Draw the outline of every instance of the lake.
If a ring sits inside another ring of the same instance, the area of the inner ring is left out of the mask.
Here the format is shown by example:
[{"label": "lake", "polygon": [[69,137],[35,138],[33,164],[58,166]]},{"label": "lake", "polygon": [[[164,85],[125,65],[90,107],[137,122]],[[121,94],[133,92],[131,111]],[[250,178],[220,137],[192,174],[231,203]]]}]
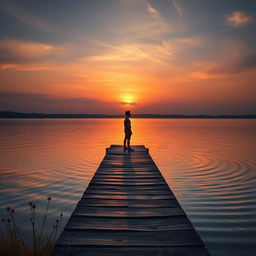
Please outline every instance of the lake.
[{"label": "lake", "polygon": [[[133,134],[131,143],[144,145],[150,149],[150,153],[163,175],[210,252],[214,256],[250,256],[255,255],[256,247],[256,119],[132,119]],[[7,217],[5,207],[9,205],[15,208],[17,221],[27,231],[31,229],[29,220],[30,212],[28,202],[32,201],[36,206],[39,218],[44,212],[48,197],[52,197],[47,223],[46,232],[50,230],[60,212],[65,215],[59,231],[61,231],[105,154],[105,148],[113,144],[122,144],[123,136],[123,119],[1,119],[0,124],[0,217]]]}]

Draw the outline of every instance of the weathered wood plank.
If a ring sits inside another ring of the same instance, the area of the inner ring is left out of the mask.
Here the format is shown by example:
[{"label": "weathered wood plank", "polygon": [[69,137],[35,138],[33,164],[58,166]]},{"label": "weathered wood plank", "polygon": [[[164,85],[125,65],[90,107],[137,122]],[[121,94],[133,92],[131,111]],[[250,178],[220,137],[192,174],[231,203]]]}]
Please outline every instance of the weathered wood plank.
[{"label": "weathered wood plank", "polygon": [[163,177],[159,175],[161,174],[140,174],[136,173],[124,174],[126,173],[121,174],[105,173],[98,173],[96,174],[95,174],[94,178],[107,178],[124,179],[161,179],[162,181]]},{"label": "weathered wood plank", "polygon": [[99,207],[93,206],[95,207],[85,207],[78,205],[74,212],[73,211],[73,215],[88,216],[112,217],[125,217],[129,218],[136,217],[161,217],[174,216],[178,216],[185,215],[185,214],[182,208],[178,207],[160,208],[126,208],[126,209],[115,207],[104,207],[106,208]]},{"label": "weathered wood plank", "polygon": [[96,198],[90,198],[86,197],[82,199],[81,199],[79,203],[79,206],[88,206],[109,207],[119,207],[140,208],[144,208],[161,207],[159,208],[166,207],[170,207],[179,206],[177,200],[173,198],[174,199],[152,200],[143,200],[131,198],[123,199],[113,199],[106,198],[108,199]]},{"label": "weathered wood plank", "polygon": [[96,184],[103,185],[112,185],[129,186],[150,186],[165,185],[165,182],[163,181],[151,181],[153,182],[147,181],[114,181],[102,180],[94,179],[91,183],[92,185]]},{"label": "weathered wood plank", "polygon": [[115,161],[133,161],[131,162],[136,161],[148,161],[152,162],[153,161],[151,157],[147,154],[143,155],[117,155],[113,154],[111,155],[106,155],[104,158],[104,160]]},{"label": "weathered wood plank", "polygon": [[66,230],[66,234],[60,236],[58,244],[63,244],[71,246],[109,246],[107,245],[116,246],[148,246],[146,247],[157,246],[202,246],[202,242],[197,234],[194,230],[180,231],[174,231],[170,230],[162,231],[153,231],[143,232],[131,231],[95,230],[91,231],[85,230],[80,230],[78,232],[71,230]]},{"label": "weathered wood plank", "polygon": [[163,247],[105,247],[103,246],[101,247],[56,247],[54,255],[59,256],[74,256],[72,255],[81,256],[86,256],[84,255],[93,256],[209,256],[209,253],[202,247]]},{"label": "weathered wood plank", "polygon": [[[120,154],[120,153],[124,154],[128,154],[129,156],[130,152],[127,151],[123,151],[123,147],[120,147],[120,145],[111,145],[109,149],[108,147],[106,150],[107,154],[115,153]],[[149,150],[142,145],[134,145],[133,148],[136,152],[137,153],[143,152],[144,153],[148,153]]]},{"label": "weathered wood plank", "polygon": [[[128,155],[128,156],[132,153],[128,151],[124,151],[119,149],[106,149],[106,153],[109,155],[113,155],[111,154],[118,155]],[[147,150],[145,149],[141,150],[143,149],[135,149],[136,153],[136,155],[140,155],[145,156],[143,155],[147,154]]]},{"label": "weathered wood plank", "polygon": [[159,172],[156,170],[142,170],[138,171],[130,169],[128,169],[124,171],[119,170],[114,168],[107,168],[103,170],[102,169],[97,171],[97,175],[117,175],[128,176],[135,175],[133,176],[140,175],[157,176],[161,176]]},{"label": "weathered wood plank", "polygon": [[150,174],[159,173],[159,172],[158,168],[154,165],[141,167],[135,166],[131,168],[127,167],[123,167],[105,168],[105,167],[103,168],[101,164],[99,168],[97,171],[97,173],[101,173],[104,172],[108,173],[111,172],[115,173],[118,172],[128,174],[132,173],[145,174]]},{"label": "weathered wood plank", "polygon": [[162,177],[148,178],[137,178],[134,174],[134,177],[133,178],[129,177],[130,178],[122,177],[112,177],[114,176],[108,177],[100,176],[96,175],[95,177],[94,175],[94,181],[118,182],[126,183],[127,182],[147,182],[161,182],[161,183],[165,182],[163,178]]},{"label": "weathered wood plank", "polygon": [[92,182],[91,182],[88,187],[90,189],[100,189],[104,191],[105,190],[110,190],[112,189],[118,191],[128,191],[126,192],[133,191],[137,190],[135,191],[157,190],[163,190],[168,189],[168,185],[166,184],[162,185],[158,185],[158,184],[152,186],[150,185],[130,186],[120,185],[110,184],[112,185],[106,184],[107,185],[99,184],[95,184]]},{"label": "weathered wood plank", "polygon": [[114,195],[123,195],[127,196],[128,195],[133,196],[131,195],[139,196],[148,195],[146,196],[163,195],[173,195],[171,191],[167,189],[163,190],[157,190],[151,189],[153,190],[149,190],[135,191],[137,190],[131,191],[121,191],[111,190],[103,191],[100,189],[89,189],[83,194],[86,195],[107,195],[109,199],[110,198]]},{"label": "weathered wood plank", "polygon": [[159,200],[157,201],[169,199],[169,200],[173,199],[172,200],[176,199],[173,195],[169,194],[159,195],[133,195],[129,194],[123,195],[112,195],[111,197],[107,194],[108,195],[100,194],[93,194],[85,193],[82,198],[84,199],[85,198],[104,199],[115,200],[124,200],[122,201],[132,200],[134,201],[139,200],[143,201],[144,200]]},{"label": "weathered wood plank", "polygon": [[66,225],[66,229],[88,229],[123,230],[141,231],[178,230],[193,230],[193,226],[187,218],[176,216],[172,217],[150,218],[114,218],[94,217],[96,216],[90,217],[72,216]]},{"label": "weathered wood plank", "polygon": [[101,166],[103,168],[128,168],[132,170],[130,171],[135,171],[134,167],[135,168],[140,167],[140,168],[145,170],[147,168],[154,168],[156,164],[152,163],[143,162],[139,163],[135,163],[127,162],[128,163],[123,162],[119,162],[113,163],[114,162],[107,163],[109,162],[103,162]]}]

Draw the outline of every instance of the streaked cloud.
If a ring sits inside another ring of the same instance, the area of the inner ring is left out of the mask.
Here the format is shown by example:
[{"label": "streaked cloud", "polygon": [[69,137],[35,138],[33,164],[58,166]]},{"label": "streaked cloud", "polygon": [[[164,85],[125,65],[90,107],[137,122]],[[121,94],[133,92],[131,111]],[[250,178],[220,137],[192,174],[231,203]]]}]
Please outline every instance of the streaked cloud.
[{"label": "streaked cloud", "polygon": [[159,14],[159,12],[149,4],[147,5],[147,9],[151,14],[156,15],[154,14]]},{"label": "streaked cloud", "polygon": [[249,72],[256,73],[256,51],[254,50],[249,51],[245,48],[241,48],[240,51],[232,55],[225,56],[225,58],[217,60],[217,61],[197,63],[196,66],[198,70],[192,73],[191,75],[196,78],[203,79],[216,79],[224,77],[227,77],[244,73],[251,73]]},{"label": "streaked cloud", "polygon": [[35,27],[44,31],[51,32],[56,32],[56,28],[55,30],[49,23],[44,20],[40,19],[39,17],[29,13],[29,12],[25,10],[19,5],[19,6],[13,3],[12,3],[5,1],[1,1],[0,4],[0,9],[4,10],[15,18],[27,25],[33,27]]},{"label": "streaked cloud", "polygon": [[45,94],[41,94],[25,93],[0,93],[0,99],[2,100],[8,98],[9,100],[13,100],[15,101],[19,100],[26,101],[26,100],[39,102],[52,103],[94,103],[99,101],[91,98],[63,98]]},{"label": "streaked cloud", "polygon": [[148,22],[145,26],[144,24],[144,28],[142,27],[140,28],[145,29],[147,36],[160,35],[164,35],[167,33],[171,33],[174,29],[174,28],[170,26],[170,24],[166,22],[164,18],[162,16],[160,11],[159,11],[154,7],[147,1],[146,3],[147,10],[150,14],[153,20],[153,22]]},{"label": "streaked cloud", "polygon": [[7,38],[5,39],[1,39],[0,42],[0,48],[1,50],[6,52],[6,54],[12,54],[23,57],[28,58],[35,58],[44,56],[49,55],[54,55],[63,54],[64,52],[64,48],[62,47],[53,45],[29,41],[24,41]]},{"label": "streaked cloud", "polygon": [[25,63],[19,64],[8,64],[5,63],[1,64],[0,62],[0,70],[4,70],[13,69],[19,71],[31,71],[48,70],[56,70],[60,68],[59,66],[50,64],[23,64]]},{"label": "streaked cloud", "polygon": [[86,107],[90,106],[95,107],[104,103],[99,100],[93,98],[71,97],[58,97],[51,95],[44,94],[28,93],[0,93],[0,109],[10,110],[14,110],[18,109],[24,111],[28,111],[33,106],[37,111],[41,111],[44,109],[55,109],[55,111],[60,111],[67,106],[76,110],[77,111],[81,111],[86,105]]},{"label": "streaked cloud", "polygon": [[202,42],[201,38],[190,37],[183,37],[185,38],[169,39],[160,40],[154,43],[144,43],[140,42],[136,43],[113,45],[114,44],[106,44],[101,42],[93,41],[96,44],[98,44],[104,48],[101,54],[87,57],[83,59],[96,62],[128,62],[149,61],[148,64],[153,63],[165,63],[170,57],[182,52],[186,50],[194,47],[198,47]]},{"label": "streaked cloud", "polygon": [[254,20],[253,17],[242,11],[234,11],[234,12],[227,16],[226,19],[226,23],[231,26],[234,27],[240,27],[248,25],[252,23],[253,23]]},{"label": "streaked cloud", "polygon": [[172,3],[176,11],[180,17],[183,16],[183,11],[179,2],[177,1],[179,0],[172,0]]},{"label": "streaked cloud", "polygon": [[9,38],[0,39],[0,57],[1,55],[0,64],[0,70],[6,70],[11,69],[27,71],[48,70],[55,70],[60,69],[62,65],[66,62],[70,62],[70,49],[66,46],[49,44],[37,42],[29,41],[25,41],[14,39]]}]

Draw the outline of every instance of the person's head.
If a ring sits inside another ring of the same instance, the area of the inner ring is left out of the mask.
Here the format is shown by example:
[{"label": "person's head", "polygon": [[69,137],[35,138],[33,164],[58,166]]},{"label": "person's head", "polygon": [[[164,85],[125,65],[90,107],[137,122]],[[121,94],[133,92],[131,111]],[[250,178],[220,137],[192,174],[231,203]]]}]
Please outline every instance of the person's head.
[{"label": "person's head", "polygon": [[125,115],[126,117],[130,117],[131,116],[131,112],[129,111],[125,111]]}]

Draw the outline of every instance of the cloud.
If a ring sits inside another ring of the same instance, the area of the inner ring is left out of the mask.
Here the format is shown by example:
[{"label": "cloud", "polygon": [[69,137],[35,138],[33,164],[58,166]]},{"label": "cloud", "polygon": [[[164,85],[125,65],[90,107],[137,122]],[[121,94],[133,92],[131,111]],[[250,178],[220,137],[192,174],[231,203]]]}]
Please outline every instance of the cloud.
[{"label": "cloud", "polygon": [[91,56],[83,58],[85,61],[96,62],[100,63],[107,62],[111,63],[116,62],[116,63],[125,62],[134,62],[149,61],[152,63],[166,63],[170,58],[175,56],[179,53],[184,53],[185,50],[195,47],[199,46],[202,42],[202,38],[190,37],[181,38],[158,40],[160,41],[153,43],[140,42],[142,43],[137,42],[125,44],[108,44],[101,42],[93,41],[94,44],[99,45],[104,48],[100,54]]},{"label": "cloud", "polygon": [[226,74],[222,73],[215,73],[211,70],[207,71],[203,71],[193,72],[192,71],[191,76],[198,79],[216,79],[221,78],[226,76]]},{"label": "cloud", "polygon": [[55,103],[59,104],[60,103],[92,103],[99,102],[99,101],[94,99],[88,98],[63,98],[55,97],[50,95],[44,94],[43,94],[23,93],[0,93],[0,100],[4,100],[23,101],[37,102],[50,103]]},{"label": "cloud", "polygon": [[135,102],[129,102],[121,101],[119,102],[115,102],[118,104],[126,106],[134,106],[139,104]]},{"label": "cloud", "polygon": [[[60,46],[56,45],[37,42],[27,41],[15,40],[17,39],[4,38],[6,39],[0,39],[0,54],[1,58],[0,63],[0,68],[3,69],[11,68],[15,68],[16,65],[20,67],[22,63],[24,64],[33,63],[37,63],[43,60],[54,58],[55,60],[58,58],[63,57],[67,54],[67,50],[64,46]],[[46,66],[41,63],[40,67],[41,66]]]},{"label": "cloud", "polygon": [[12,111],[27,112],[35,112],[58,113],[110,113],[117,113],[117,105],[121,106],[121,104],[117,102],[109,101],[105,101],[91,97],[59,97],[52,95],[48,94],[32,93],[17,93],[8,92],[4,93],[0,93],[0,110]]},{"label": "cloud", "polygon": [[188,38],[180,38],[163,40],[161,45],[156,46],[157,52],[161,53],[163,56],[168,57],[176,55],[177,53],[185,50],[191,48],[196,47],[202,43],[202,41],[200,38],[196,38],[190,37],[192,38],[186,37]]},{"label": "cloud", "polygon": [[147,5],[147,9],[150,13],[155,14],[159,14],[159,12],[149,4]]},{"label": "cloud", "polygon": [[20,64],[7,64],[5,63],[1,64],[0,62],[0,70],[14,69],[20,71],[30,71],[47,70],[55,70],[59,69],[59,66],[51,64],[28,64],[24,65],[24,63]]},{"label": "cloud", "polygon": [[153,20],[153,22],[150,22],[143,26],[138,26],[137,29],[138,29],[144,34],[143,30],[144,32],[145,30],[145,36],[149,36],[164,35],[164,34],[172,32],[173,29],[170,26],[163,18],[160,12],[155,8],[147,1],[146,3],[146,7],[148,12],[151,16]]},{"label": "cloud", "polygon": [[245,26],[250,24],[254,22],[254,21],[253,17],[249,15],[244,12],[240,11],[236,11],[230,14],[231,15],[226,16],[226,22],[229,26],[236,27],[234,28]]},{"label": "cloud", "polygon": [[124,62],[131,61],[139,61],[145,59],[150,59],[151,57],[147,47],[145,45],[139,44],[126,44],[122,45],[106,45],[107,51],[100,55],[92,56],[85,58],[90,61],[95,61],[99,62],[101,61],[105,62],[106,61],[110,62],[117,61],[126,61]]},{"label": "cloud", "polygon": [[172,3],[176,11],[180,17],[183,16],[183,11],[180,5],[177,0],[172,0]]},{"label": "cloud", "polygon": [[228,58],[214,62],[205,62],[197,65],[199,69],[198,71],[192,72],[192,76],[199,79],[213,79],[220,78],[232,75],[239,74],[247,72],[255,72],[256,70],[256,51],[247,51],[245,52],[241,52],[233,57],[231,56]]},{"label": "cloud", "polygon": [[31,14],[26,11],[21,7],[12,3],[3,1],[1,2],[0,3],[0,9],[2,9],[11,15],[18,20],[29,26],[38,28],[39,29],[48,32],[57,32],[51,25],[39,18]]}]

